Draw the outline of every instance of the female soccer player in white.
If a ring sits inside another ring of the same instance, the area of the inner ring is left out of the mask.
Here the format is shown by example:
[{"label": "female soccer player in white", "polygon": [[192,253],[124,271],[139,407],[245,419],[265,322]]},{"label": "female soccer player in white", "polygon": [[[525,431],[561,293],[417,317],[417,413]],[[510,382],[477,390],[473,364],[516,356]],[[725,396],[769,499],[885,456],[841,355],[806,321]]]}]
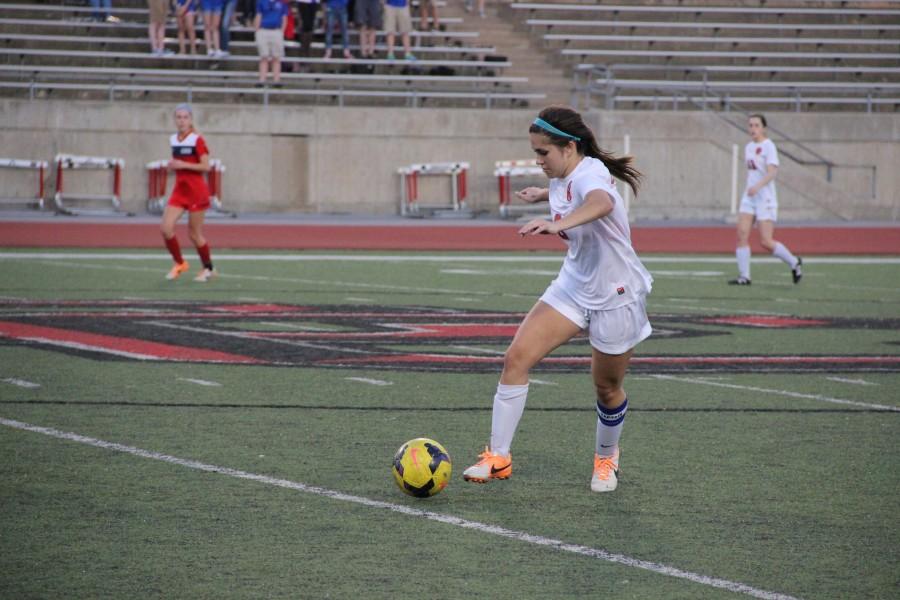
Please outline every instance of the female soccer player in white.
[{"label": "female soccer player in white", "polygon": [[728,281],[733,285],[751,285],[750,268],[751,251],[748,239],[755,219],[758,225],[761,245],[790,267],[794,284],[798,284],[802,277],[802,258],[794,255],[781,243],[773,238],[778,205],[774,181],[776,177],[779,164],[778,154],[775,144],[766,137],[766,119],[761,113],[749,116],[748,127],[751,140],[745,147],[745,163],[747,167],[747,187],[741,199],[737,225],[737,241],[736,256],[739,274],[738,278]]},{"label": "female soccer player in white", "polygon": [[482,483],[511,476],[512,468],[510,446],[526,402],[530,369],[556,348],[587,328],[592,350],[592,375],[596,390],[597,421],[592,490],[600,493],[616,489],[619,464],[618,444],[628,403],[622,384],[634,347],[652,333],[646,313],[645,296],[650,293],[652,280],[630,244],[630,230],[624,204],[615,187],[615,177],[624,180],[636,192],[641,174],[631,166],[632,157],[616,157],[600,149],[594,135],[576,111],[563,107],[545,107],[528,131],[537,163],[550,179],[549,188],[526,188],[516,194],[527,203],[549,200],[553,220],[533,219],[519,230],[520,235],[559,234],[569,247],[558,277],[553,281],[522,322],[504,356],[503,369],[494,399],[490,444],[480,456],[480,461],[463,472],[465,480]]}]

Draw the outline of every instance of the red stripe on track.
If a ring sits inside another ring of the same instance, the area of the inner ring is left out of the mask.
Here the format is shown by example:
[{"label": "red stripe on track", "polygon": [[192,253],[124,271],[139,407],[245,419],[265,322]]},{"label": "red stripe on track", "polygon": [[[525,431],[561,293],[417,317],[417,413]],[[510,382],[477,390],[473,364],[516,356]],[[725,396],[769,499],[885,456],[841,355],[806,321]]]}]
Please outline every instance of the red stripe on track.
[{"label": "red stripe on track", "polygon": [[23,340],[29,340],[115,354],[126,354],[136,358],[173,361],[238,363],[245,364],[261,364],[265,362],[249,357],[211,350],[180,346],[69,330],[64,329],[0,321],[0,336]]},{"label": "red stripe on track", "polygon": [[[530,236],[523,239],[515,233],[519,224],[499,225],[324,225],[296,224],[290,225],[246,224],[238,222],[206,222],[205,232],[214,248],[319,250],[342,249],[387,250],[456,250],[460,251],[493,250],[503,251],[562,250],[566,247],[557,236]],[[129,223],[125,220],[116,223],[16,221],[0,222],[0,239],[6,247],[163,248],[158,225],[145,223]],[[797,254],[900,254],[900,227],[785,227],[777,227],[777,237]],[[680,227],[636,226],[632,230],[633,243],[639,252],[680,253],[730,253],[734,251],[735,235],[733,226]],[[752,239],[755,253],[764,253],[754,232]],[[178,235],[187,243],[186,227],[180,226]]]}]

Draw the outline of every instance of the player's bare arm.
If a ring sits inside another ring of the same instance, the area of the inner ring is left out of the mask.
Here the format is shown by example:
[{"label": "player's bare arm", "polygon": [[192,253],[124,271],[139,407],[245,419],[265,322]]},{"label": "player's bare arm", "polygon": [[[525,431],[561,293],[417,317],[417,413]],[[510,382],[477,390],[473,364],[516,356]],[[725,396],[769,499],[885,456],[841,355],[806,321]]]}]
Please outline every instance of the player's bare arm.
[{"label": "player's bare arm", "polygon": [[516,192],[515,193],[518,198],[528,203],[535,203],[549,200],[549,188],[541,188],[532,186]]},{"label": "player's bare arm", "polygon": [[613,210],[614,206],[612,199],[604,190],[593,190],[586,195],[583,205],[564,218],[554,222],[539,218],[531,220],[518,231],[519,235],[554,234],[593,221],[608,215]]},{"label": "player's bare arm", "polygon": [[171,159],[168,165],[169,169],[176,170],[186,170],[202,172],[206,172],[210,171],[210,160],[208,154],[205,154],[200,157],[200,163],[191,163],[177,159]]}]

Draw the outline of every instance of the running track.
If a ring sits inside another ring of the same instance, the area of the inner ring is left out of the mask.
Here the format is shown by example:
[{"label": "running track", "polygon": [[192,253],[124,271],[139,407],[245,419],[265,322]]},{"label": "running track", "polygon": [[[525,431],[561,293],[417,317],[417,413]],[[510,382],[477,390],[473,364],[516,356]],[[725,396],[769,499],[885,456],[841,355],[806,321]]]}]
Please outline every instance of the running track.
[{"label": "running track", "polygon": [[[401,220],[376,224],[304,223],[273,223],[274,216],[267,223],[240,220],[209,220],[203,231],[213,247],[241,249],[271,249],[320,250],[324,249],[501,251],[562,250],[565,246],[556,236],[538,236],[524,240],[515,234],[518,224],[495,221],[483,225],[476,221],[432,224],[428,222]],[[121,220],[111,221],[80,221],[60,216],[62,220],[28,220],[0,222],[0,247],[19,247],[159,248],[161,244],[158,224],[154,222]],[[777,228],[775,236],[797,254],[900,254],[900,226],[834,226],[814,227],[786,226]],[[638,224],[632,227],[633,244],[639,252],[680,253],[731,253],[734,249],[734,228],[730,225],[693,226],[642,226]],[[178,233],[183,243],[188,243],[186,227],[182,225]],[[754,232],[754,251],[762,253]]]}]

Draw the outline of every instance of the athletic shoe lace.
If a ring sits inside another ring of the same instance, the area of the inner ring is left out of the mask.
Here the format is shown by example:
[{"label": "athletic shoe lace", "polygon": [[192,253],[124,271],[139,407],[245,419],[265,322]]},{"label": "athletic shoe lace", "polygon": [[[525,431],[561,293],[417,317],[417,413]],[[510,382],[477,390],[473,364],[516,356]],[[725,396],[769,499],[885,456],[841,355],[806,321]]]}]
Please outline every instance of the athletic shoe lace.
[{"label": "athletic shoe lace", "polygon": [[609,478],[611,472],[616,470],[616,466],[614,462],[614,457],[605,457],[595,456],[594,467],[594,472],[598,478],[604,480]]}]

